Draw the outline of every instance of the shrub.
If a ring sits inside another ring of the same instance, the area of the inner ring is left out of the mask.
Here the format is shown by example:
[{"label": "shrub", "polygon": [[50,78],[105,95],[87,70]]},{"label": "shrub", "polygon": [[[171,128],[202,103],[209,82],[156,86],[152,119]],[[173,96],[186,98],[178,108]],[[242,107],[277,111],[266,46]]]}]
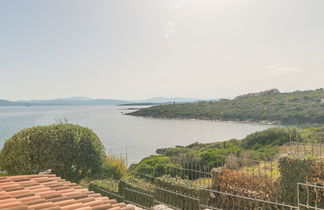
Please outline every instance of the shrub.
[{"label": "shrub", "polygon": [[250,174],[242,173],[242,172],[225,168],[216,168],[212,170],[212,188],[218,191],[250,197],[258,198],[260,199],[269,200],[275,189],[276,185],[269,177],[265,176],[260,176],[256,177]]},{"label": "shrub", "polygon": [[165,152],[164,150],[163,155],[170,157],[174,156],[178,156],[180,154],[190,153],[190,149],[185,147],[174,147],[176,148],[171,148],[165,149]]},{"label": "shrub", "polygon": [[277,145],[281,145],[287,142],[292,141],[299,141],[297,140],[302,138],[301,137],[297,130],[298,129],[288,128],[271,128],[266,130],[253,133],[247,136],[246,138],[242,139],[242,147],[248,149],[252,149],[256,150],[266,145],[273,145],[271,146]]},{"label": "shrub", "polygon": [[72,181],[77,182],[86,177],[97,177],[101,170],[105,155],[104,152],[104,147],[96,134],[92,130],[77,125],[69,124],[54,124],[47,126],[39,126],[26,129],[21,131],[14,135],[6,141],[0,155],[0,165],[1,169],[6,171],[9,175],[30,174],[35,174],[50,169],[57,175],[65,179]]},{"label": "shrub", "polygon": [[314,163],[313,169],[314,171],[314,175],[313,175],[315,182],[321,184],[323,187],[324,185],[324,161],[317,161],[315,165]]},{"label": "shrub", "polygon": [[113,179],[105,179],[101,180],[95,180],[91,181],[89,188],[96,188],[94,187],[98,188],[108,191],[117,193],[118,191],[118,184],[119,182],[117,180]]},{"label": "shrub", "polygon": [[141,173],[151,175],[155,177],[161,176],[167,173],[167,169],[169,166],[174,167],[176,166],[179,167],[177,164],[171,163],[170,158],[165,156],[156,155],[152,155],[152,156],[145,158],[137,164],[131,166],[130,169],[133,172]]},{"label": "shrub", "polygon": [[168,175],[164,176],[163,176],[156,179],[155,183],[157,187],[162,188],[179,193],[193,197],[198,197],[198,191],[199,185],[193,181],[187,179],[183,179],[180,177],[172,177]]},{"label": "shrub", "polygon": [[132,189],[145,193],[152,194],[154,191],[154,185],[142,179],[132,176],[125,176],[127,177],[123,177],[119,182],[119,194],[125,195],[124,194],[124,188]]},{"label": "shrub", "polygon": [[276,193],[277,198],[282,202],[293,205],[297,205],[297,183],[313,182],[315,173],[314,168],[314,160],[290,156],[286,156],[279,159],[279,168],[281,176],[279,178],[279,186]]},{"label": "shrub", "polygon": [[231,145],[230,147],[224,148],[210,148],[200,153],[199,156],[201,159],[201,161],[202,165],[210,167],[220,167],[224,165],[225,164],[225,160],[224,156],[226,156],[232,154],[238,154],[244,150],[235,145]]},{"label": "shrub", "polygon": [[127,165],[124,159],[108,155],[104,164],[102,171],[102,175],[104,178],[108,178],[119,179],[127,174]]}]

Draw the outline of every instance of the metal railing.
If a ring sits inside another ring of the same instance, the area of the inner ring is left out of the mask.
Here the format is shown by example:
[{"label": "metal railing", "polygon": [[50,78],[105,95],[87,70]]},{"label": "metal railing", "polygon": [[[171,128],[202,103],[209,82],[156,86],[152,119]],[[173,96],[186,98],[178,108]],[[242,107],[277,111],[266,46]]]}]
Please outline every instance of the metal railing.
[{"label": "metal railing", "polygon": [[297,186],[297,193],[298,205],[299,209],[309,209],[320,210],[324,210],[324,186],[315,185],[302,183],[298,183]]},{"label": "metal railing", "polygon": [[201,192],[206,195],[204,196],[200,196],[203,198],[200,200],[202,208],[213,209],[217,209],[215,210],[222,209],[230,209],[237,210],[244,209],[246,210],[257,209],[264,210],[262,209],[268,210],[273,209],[292,210],[296,210],[299,208],[297,207],[288,205],[259,199],[253,198],[221,192],[213,190],[205,189],[201,189]]},{"label": "metal railing", "polygon": [[120,195],[116,192],[117,193],[109,191],[101,189],[102,188],[95,187],[91,190],[93,190],[98,193],[111,199],[115,199],[119,202],[123,202],[124,200],[124,196]]},{"label": "metal railing", "polygon": [[[157,177],[167,175],[174,177],[178,177],[189,180],[195,183],[200,193],[198,197],[192,196],[174,191],[173,189],[163,188],[159,186],[154,186],[154,192],[148,193],[132,188],[132,189],[125,187],[123,195],[119,195],[99,189],[97,191],[109,197],[145,208],[149,208],[158,203],[162,203],[171,207],[179,209],[203,209],[205,208],[214,209],[282,209],[286,210],[305,209],[309,209],[324,210],[324,187],[300,183],[297,185],[298,207],[275,202],[266,199],[253,197],[248,197],[244,194],[231,192],[229,193],[210,189],[212,182],[212,173],[208,167],[204,167],[199,163],[175,163],[175,166],[166,166],[157,171],[145,170],[138,171],[132,174],[149,182],[155,183]],[[264,179],[269,178],[272,180],[279,176],[277,163],[261,161],[237,157],[233,155],[226,156],[218,155],[218,162],[220,166],[251,175],[251,178],[255,177]],[[323,153],[324,149],[314,147],[313,152]],[[304,146],[308,143],[297,143],[293,142],[293,145]]]},{"label": "metal railing", "polygon": [[[215,159],[213,167],[210,167],[203,166],[203,164],[198,162],[196,163],[188,163],[190,164],[174,162],[183,168],[177,168],[178,170],[177,174],[181,174],[181,177],[186,178],[185,175],[187,174],[187,178],[191,179],[208,178],[210,177],[210,171],[214,168],[222,167],[239,171],[242,173],[251,175],[254,177],[260,177],[264,178],[267,177],[271,179],[275,179],[279,176],[277,164],[272,161],[263,161],[246,158],[239,157],[235,154],[228,155],[218,155]],[[187,173],[178,173],[182,170],[186,170]]]},{"label": "metal railing", "polygon": [[[148,193],[131,188],[124,188],[124,195],[119,195],[97,188],[93,190],[111,198],[116,198],[117,196],[119,202],[123,202],[133,204],[142,208],[148,209],[158,204],[163,204],[175,209],[194,210],[206,209],[221,210],[248,210],[252,209],[267,210],[289,210],[312,209],[323,210],[318,203],[312,206],[309,198],[306,203],[301,202],[301,198],[297,201],[299,202],[299,207],[254,198],[227,193],[209,189],[197,189],[200,193],[195,197],[164,188],[155,186],[154,188],[154,192]],[[320,196],[319,194],[315,195],[316,199]],[[310,192],[308,196],[313,196]],[[298,190],[300,190],[299,186]]]},{"label": "metal railing", "polygon": [[195,210],[199,210],[200,208],[200,200],[196,198],[176,192],[162,188],[158,187],[155,187],[155,199],[156,203],[161,203],[166,205],[172,208],[178,209]]},{"label": "metal railing", "polygon": [[154,182],[156,177],[160,177],[164,175],[168,175],[172,177],[179,177],[183,179],[188,179],[193,181],[196,185],[201,187],[204,188],[210,187],[212,182],[211,179],[211,172],[209,171],[201,171],[196,169],[188,168],[184,168],[172,166],[167,166],[159,173],[152,174],[151,171],[147,170],[141,170],[134,172],[132,172],[132,175],[147,180],[145,181]]},{"label": "metal railing", "polygon": [[244,174],[252,175],[252,177],[260,177],[264,178],[269,177],[267,178],[273,179],[277,178],[279,176],[277,166],[273,161],[261,161],[252,159],[237,157],[235,155],[231,155],[225,156],[219,155],[219,157],[224,159],[225,162],[224,167],[230,169],[236,170],[239,171]]},{"label": "metal railing", "polygon": [[136,190],[137,189],[124,188],[124,202],[128,203],[133,204],[146,209],[151,207],[154,206],[154,197],[153,195]]}]

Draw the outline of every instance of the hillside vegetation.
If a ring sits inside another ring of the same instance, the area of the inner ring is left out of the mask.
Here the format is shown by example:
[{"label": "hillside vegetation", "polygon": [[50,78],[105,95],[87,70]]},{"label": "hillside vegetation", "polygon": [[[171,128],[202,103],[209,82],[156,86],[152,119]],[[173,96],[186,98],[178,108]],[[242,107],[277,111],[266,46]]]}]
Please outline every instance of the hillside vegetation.
[{"label": "hillside vegetation", "polygon": [[[177,146],[172,148],[158,149],[157,154],[145,158],[137,164],[133,164],[129,167],[127,175],[119,179],[113,179],[95,180],[90,183],[89,189],[107,195],[120,201],[132,202],[145,208],[149,209],[157,202],[179,209],[195,210],[200,209],[245,209],[296,209],[299,201],[307,200],[311,205],[324,207],[324,191],[311,188],[300,188],[297,193],[297,183],[316,183],[321,187],[324,180],[324,163],[316,149],[322,138],[324,127],[310,128],[302,130],[290,127],[277,127],[253,133],[240,140],[233,139],[223,142],[207,143],[209,144],[196,143],[186,146]],[[289,146],[304,145],[304,152],[292,149],[283,151],[283,149]],[[291,207],[283,208],[282,204],[291,205]],[[313,196],[306,197],[306,193]]]},{"label": "hillside vegetation", "polygon": [[324,88],[304,91],[298,91],[287,93],[280,93],[277,89],[257,93],[253,93],[239,96],[232,100],[224,99],[217,101],[207,101],[195,103],[177,104],[162,105],[141,109],[135,112],[129,113],[129,115],[138,116],[143,116],[161,118],[178,118],[195,119],[218,120],[222,120],[226,121],[231,120],[238,121],[271,122],[277,124],[306,124],[310,123],[315,124],[324,124]]},{"label": "hillside vegetation", "polygon": [[222,166],[225,160],[219,159],[222,156],[234,155],[241,158],[246,158],[250,159],[267,161],[275,158],[279,151],[279,146],[289,142],[303,141],[302,135],[305,132],[292,128],[275,127],[277,128],[270,128],[266,130],[253,133],[240,140],[234,139],[222,142],[208,143],[194,143],[187,146],[179,146],[171,148],[159,149],[156,151],[158,155],[152,156],[145,158],[139,163],[131,166],[130,170],[140,171],[144,170],[154,175],[156,173],[161,173],[161,167],[172,163],[170,162],[185,163],[198,163],[202,166],[210,168]]}]

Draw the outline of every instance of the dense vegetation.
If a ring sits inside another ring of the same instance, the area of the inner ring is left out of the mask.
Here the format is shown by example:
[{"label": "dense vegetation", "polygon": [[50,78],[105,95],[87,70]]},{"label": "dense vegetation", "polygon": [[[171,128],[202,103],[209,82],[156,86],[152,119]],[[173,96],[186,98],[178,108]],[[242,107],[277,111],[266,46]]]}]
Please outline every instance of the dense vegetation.
[{"label": "dense vegetation", "polygon": [[144,116],[162,118],[189,118],[215,120],[228,120],[251,121],[262,121],[275,123],[294,124],[306,124],[311,123],[320,124],[324,124],[324,89],[316,89],[318,90],[301,91],[297,91],[289,93],[281,93],[277,90],[273,90],[239,96],[232,100],[224,99],[218,101],[214,101],[182,104],[177,104],[161,105],[142,109],[128,114],[138,116]]},{"label": "dense vegetation", "polygon": [[103,168],[110,168],[104,165],[105,159],[104,147],[96,134],[92,130],[77,125],[67,124],[53,124],[55,125],[33,127],[21,131],[14,135],[6,141],[0,155],[0,167],[10,175],[29,174],[36,174],[51,169],[53,173],[61,177],[69,180],[79,182],[82,178],[99,176]]},{"label": "dense vegetation", "polygon": [[[186,146],[178,146],[173,148],[157,149],[158,154],[145,158],[137,164],[132,165],[129,169],[127,175],[118,180],[93,181],[90,185],[90,189],[117,199],[121,201],[132,202],[147,208],[151,208],[155,201],[181,209],[197,209],[209,207],[220,209],[282,209],[273,203],[268,206],[260,201],[256,202],[253,198],[297,206],[297,183],[315,183],[322,184],[324,180],[324,163],[317,155],[316,150],[306,147],[305,153],[292,150],[282,152],[282,149],[290,145],[308,145],[320,142],[324,127],[318,128],[311,128],[302,130],[294,128],[275,127],[262,131],[253,133],[240,140],[232,140],[206,144],[196,143]],[[302,202],[324,207],[324,191],[316,191],[321,198],[315,201],[315,197],[307,198],[307,194],[315,195],[311,188],[309,192],[304,189],[298,191]],[[245,198],[236,196],[244,196],[250,199]]]},{"label": "dense vegetation", "polygon": [[241,140],[235,140],[235,139],[222,142],[210,143],[205,144],[197,142],[187,146],[178,146],[173,148],[159,149],[157,151],[158,155],[151,156],[144,159],[139,163],[131,166],[130,170],[137,171],[144,171],[153,175],[159,174],[163,174],[163,169],[167,166],[172,166],[173,162],[185,164],[199,163],[200,166],[209,168],[222,166],[226,163],[226,159],[221,157],[223,156],[234,155],[238,157],[256,160],[272,160],[279,151],[279,146],[291,141],[295,142],[297,141],[301,141],[303,132],[293,128],[274,127],[266,130],[253,133]]}]

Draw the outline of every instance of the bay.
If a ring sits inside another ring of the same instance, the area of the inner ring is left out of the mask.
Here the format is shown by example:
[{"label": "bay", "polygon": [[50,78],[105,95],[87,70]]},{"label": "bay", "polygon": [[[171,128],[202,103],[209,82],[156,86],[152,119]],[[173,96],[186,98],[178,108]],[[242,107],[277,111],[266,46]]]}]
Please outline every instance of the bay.
[{"label": "bay", "polygon": [[65,119],[69,122],[88,127],[98,134],[104,145],[107,153],[127,158],[128,163],[134,163],[149,155],[154,154],[157,148],[161,148],[170,147],[178,145],[187,145],[196,142],[207,143],[227,140],[235,138],[240,139],[253,132],[263,130],[274,126],[248,123],[232,122],[207,121],[203,120],[165,119],[159,119],[131,116],[123,114],[134,110],[127,109],[135,107],[119,106],[32,106],[26,107],[2,106],[0,109],[0,147],[2,148],[4,141],[15,133],[22,129],[37,125],[46,125],[56,123]]}]

